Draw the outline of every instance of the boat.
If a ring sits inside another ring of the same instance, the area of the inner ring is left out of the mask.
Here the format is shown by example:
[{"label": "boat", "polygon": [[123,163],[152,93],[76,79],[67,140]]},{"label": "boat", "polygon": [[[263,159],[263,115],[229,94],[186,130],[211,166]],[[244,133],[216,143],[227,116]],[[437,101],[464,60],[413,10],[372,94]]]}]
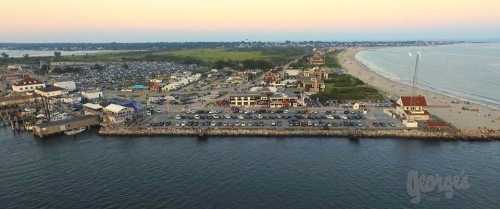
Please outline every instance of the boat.
[{"label": "boat", "polygon": [[76,129],[68,131],[66,131],[63,133],[69,136],[71,136],[79,134],[85,131],[87,129],[85,128],[79,128],[81,129]]}]

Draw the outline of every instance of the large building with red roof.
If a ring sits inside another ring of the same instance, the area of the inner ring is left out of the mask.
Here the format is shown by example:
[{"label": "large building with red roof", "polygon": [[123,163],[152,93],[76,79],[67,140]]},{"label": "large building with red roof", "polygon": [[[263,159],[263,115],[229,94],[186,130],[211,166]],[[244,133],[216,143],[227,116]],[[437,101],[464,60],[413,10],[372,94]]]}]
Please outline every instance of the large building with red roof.
[{"label": "large building with red roof", "polygon": [[20,93],[28,92],[32,92],[38,89],[41,89],[45,87],[45,85],[44,83],[40,81],[27,76],[21,80],[13,84],[12,83],[12,88],[13,92]]},{"label": "large building with red roof", "polygon": [[426,121],[430,119],[430,115],[426,109],[427,109],[428,105],[426,98],[423,96],[402,96],[396,103],[396,107],[397,111],[402,119],[404,120],[413,121]]}]

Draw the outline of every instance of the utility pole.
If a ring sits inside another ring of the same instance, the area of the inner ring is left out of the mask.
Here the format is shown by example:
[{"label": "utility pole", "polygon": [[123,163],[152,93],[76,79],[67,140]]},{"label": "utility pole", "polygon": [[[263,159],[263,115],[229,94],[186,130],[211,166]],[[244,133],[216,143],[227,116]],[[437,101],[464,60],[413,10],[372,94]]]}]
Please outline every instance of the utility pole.
[{"label": "utility pole", "polygon": [[[411,91],[410,102],[412,106],[412,110],[413,110],[414,102],[415,104],[416,91],[417,78],[420,59],[421,59],[421,53],[417,51],[416,56],[414,68],[412,79],[412,87]],[[412,56],[411,54],[410,52],[410,56]]]}]

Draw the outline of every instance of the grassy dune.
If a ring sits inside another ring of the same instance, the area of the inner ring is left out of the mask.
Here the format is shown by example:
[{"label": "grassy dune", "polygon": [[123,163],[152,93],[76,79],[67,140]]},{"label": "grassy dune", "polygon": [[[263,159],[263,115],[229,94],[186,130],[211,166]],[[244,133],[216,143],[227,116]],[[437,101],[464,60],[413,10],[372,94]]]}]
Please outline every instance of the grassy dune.
[{"label": "grassy dune", "polygon": [[313,96],[315,98],[319,98],[320,101],[337,100],[344,100],[342,101],[351,100],[362,100],[369,101],[381,100],[384,98],[378,91],[378,90],[365,84],[365,83],[358,79],[348,74],[342,75],[336,75],[331,78],[325,82],[326,86],[326,90]]},{"label": "grassy dune", "polygon": [[170,55],[182,57],[189,57],[201,60],[205,62],[227,61],[230,60],[234,61],[253,60],[259,60],[266,59],[266,56],[260,51],[238,51],[222,49],[184,49],[180,50],[152,53],[155,55]]}]

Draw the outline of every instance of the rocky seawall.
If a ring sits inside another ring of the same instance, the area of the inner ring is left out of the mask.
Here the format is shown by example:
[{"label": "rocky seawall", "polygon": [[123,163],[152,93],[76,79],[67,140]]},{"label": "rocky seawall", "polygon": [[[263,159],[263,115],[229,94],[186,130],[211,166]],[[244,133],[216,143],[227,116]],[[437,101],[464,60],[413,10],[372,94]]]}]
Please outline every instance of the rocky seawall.
[{"label": "rocky seawall", "polygon": [[219,136],[237,137],[244,136],[273,137],[299,137],[303,136],[332,137],[367,138],[394,138],[419,139],[463,140],[486,141],[500,140],[500,131],[486,130],[470,130],[466,131],[454,130],[434,130],[412,129],[311,129],[305,128],[283,129],[262,129],[240,128],[210,128],[202,129],[180,128],[160,128],[112,127],[104,127],[99,130],[99,135],[110,136],[196,136],[200,137]]}]

